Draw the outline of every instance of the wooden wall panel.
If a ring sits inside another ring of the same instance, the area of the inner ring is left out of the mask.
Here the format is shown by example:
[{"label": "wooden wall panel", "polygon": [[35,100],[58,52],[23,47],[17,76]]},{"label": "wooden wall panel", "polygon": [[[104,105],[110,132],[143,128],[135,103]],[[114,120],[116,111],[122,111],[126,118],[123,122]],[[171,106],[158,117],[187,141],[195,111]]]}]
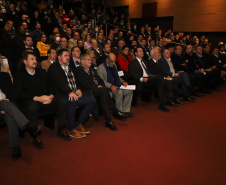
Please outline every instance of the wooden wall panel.
[{"label": "wooden wall panel", "polygon": [[183,31],[188,32],[192,31],[201,32],[222,32],[226,31],[226,20],[225,16],[226,4],[226,0],[115,0],[113,1],[106,2],[106,6],[107,5],[111,7],[118,6],[122,6],[129,5],[129,13],[131,18],[142,18],[142,3],[148,3],[157,2],[157,17],[174,16],[174,31]]}]

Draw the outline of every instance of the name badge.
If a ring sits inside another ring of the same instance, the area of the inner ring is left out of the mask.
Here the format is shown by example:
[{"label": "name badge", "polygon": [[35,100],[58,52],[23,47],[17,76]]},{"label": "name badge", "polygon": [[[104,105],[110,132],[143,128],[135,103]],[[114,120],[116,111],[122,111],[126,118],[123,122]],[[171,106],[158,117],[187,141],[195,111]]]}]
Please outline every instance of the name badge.
[{"label": "name badge", "polygon": [[124,76],[124,72],[122,71],[118,71],[118,75],[120,76]]}]

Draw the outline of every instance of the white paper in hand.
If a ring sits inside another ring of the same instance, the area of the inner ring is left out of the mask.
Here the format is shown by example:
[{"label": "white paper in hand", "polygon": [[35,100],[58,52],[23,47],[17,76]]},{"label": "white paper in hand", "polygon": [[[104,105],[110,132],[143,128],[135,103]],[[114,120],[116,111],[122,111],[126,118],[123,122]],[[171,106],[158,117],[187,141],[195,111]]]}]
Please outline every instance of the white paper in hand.
[{"label": "white paper in hand", "polygon": [[120,76],[124,76],[124,72],[122,71],[118,71],[118,75]]},{"label": "white paper in hand", "polygon": [[2,59],[3,65],[4,66],[9,66],[8,61],[8,59],[4,58],[6,59]]},{"label": "white paper in hand", "polygon": [[133,90],[137,89],[136,88],[136,85],[127,85],[126,87],[122,85],[121,85],[120,89]]}]

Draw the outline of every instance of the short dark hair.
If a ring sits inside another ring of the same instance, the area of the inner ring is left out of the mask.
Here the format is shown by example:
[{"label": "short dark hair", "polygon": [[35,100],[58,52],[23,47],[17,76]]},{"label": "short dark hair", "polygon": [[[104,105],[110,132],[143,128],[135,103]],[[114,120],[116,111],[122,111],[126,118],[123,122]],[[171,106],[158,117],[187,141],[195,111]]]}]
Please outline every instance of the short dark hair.
[{"label": "short dark hair", "polygon": [[61,49],[57,52],[57,56],[62,56],[63,52],[68,52],[68,50],[66,49]]},{"label": "short dark hair", "polygon": [[[33,37],[31,35],[27,35],[24,37],[24,41],[26,41],[26,38],[30,38],[28,37],[32,38]],[[34,39],[32,39],[32,40],[33,40]]]},{"label": "short dark hair", "polygon": [[196,47],[195,45],[195,50],[199,47],[203,47],[201,45],[197,45]]},{"label": "short dark hair", "polygon": [[63,38],[67,40],[68,41],[67,37],[61,37],[60,41],[61,43]]},{"label": "short dark hair", "polygon": [[144,49],[140,46],[136,46],[138,47],[134,48],[134,53],[136,53],[139,48],[143,50]]},{"label": "short dark hair", "polygon": [[55,51],[57,50],[53,48],[50,48],[47,52],[47,54],[50,54],[52,50],[56,50]]},{"label": "short dark hair", "polygon": [[207,48],[205,47],[210,46],[209,44],[205,44],[204,43],[203,48]]},{"label": "short dark hair", "polygon": [[142,40],[141,38],[141,43],[144,39],[145,41],[147,40],[143,38]]},{"label": "short dark hair", "polygon": [[33,53],[35,52],[25,51],[24,53],[23,51],[22,60],[27,60],[29,55],[32,55],[36,57],[37,56]]},{"label": "short dark hair", "polygon": [[77,46],[73,46],[71,49],[71,56],[72,54],[72,53],[75,48],[77,48],[81,49]]}]

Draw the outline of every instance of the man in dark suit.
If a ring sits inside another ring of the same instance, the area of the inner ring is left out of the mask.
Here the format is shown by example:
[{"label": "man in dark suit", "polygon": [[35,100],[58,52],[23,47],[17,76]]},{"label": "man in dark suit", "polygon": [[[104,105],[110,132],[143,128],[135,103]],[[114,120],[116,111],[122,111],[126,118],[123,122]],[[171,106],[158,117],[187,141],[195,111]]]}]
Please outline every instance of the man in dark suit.
[{"label": "man in dark suit", "polygon": [[[23,62],[25,66],[18,73],[15,82],[15,84],[18,96],[17,98],[21,106],[21,108],[33,126],[38,126],[38,119],[40,114],[53,113],[58,113],[58,127],[57,136],[65,140],[69,141],[72,139],[67,135],[67,131],[65,130],[67,118],[67,102],[63,99],[54,96],[54,90],[50,84],[45,71],[41,69],[37,68],[37,61],[34,53],[30,52],[26,52],[23,57]],[[39,136],[34,137],[34,142],[35,146],[39,148],[43,148],[44,146]]]},{"label": "man in dark suit", "polygon": [[6,123],[8,128],[9,134],[9,147],[13,149],[12,158],[14,160],[18,160],[21,156],[21,151],[19,143],[19,129],[23,130],[28,129],[30,133],[33,137],[36,135],[38,135],[39,129],[37,126],[32,127],[31,123],[29,121],[24,115],[17,107],[12,101],[12,83],[10,77],[8,73],[0,72],[0,115],[2,116]]},{"label": "man in dark suit", "polygon": [[170,57],[171,57],[170,51],[168,49],[164,49],[163,53],[163,57],[161,59],[162,67],[166,74],[172,78],[176,78],[177,79],[179,84],[180,84],[181,88],[185,90],[184,99],[185,101],[194,102],[194,101],[190,95],[189,91],[190,85],[190,81],[187,73],[183,71],[179,71],[175,69],[172,61]]},{"label": "man in dark suit", "polygon": [[96,39],[92,39],[91,43],[92,41],[92,49],[94,52],[96,58],[96,62],[99,63],[100,58],[103,54],[102,48],[100,48],[98,47],[98,43]]},{"label": "man in dark suit", "polygon": [[105,87],[105,85],[103,81],[99,76],[96,71],[91,67],[92,65],[91,57],[87,54],[81,56],[81,61],[82,65],[77,68],[76,71],[76,81],[78,85],[81,89],[83,93],[84,94],[90,96],[94,96],[102,110],[106,122],[105,126],[110,128],[112,130],[116,131],[117,127],[113,124],[112,120],[111,109],[113,112],[113,116],[118,119],[122,120],[126,120],[125,115],[118,110],[116,108],[112,100],[108,91]]},{"label": "man in dark suit", "polygon": [[[196,92],[207,92],[206,88],[208,83],[209,83],[207,77],[206,79],[206,75],[204,75],[204,71],[200,70],[199,69],[194,57],[193,48],[193,46],[189,44],[190,45],[186,45],[185,50],[185,54],[182,55],[182,57],[186,64],[186,68],[184,68],[186,71],[189,77],[190,82],[193,87],[198,87],[198,91]],[[198,95],[195,92],[194,96]]]},{"label": "man in dark suit", "polygon": [[220,60],[218,53],[219,54],[218,48],[214,48],[212,52],[212,60],[214,64],[217,68],[217,69],[221,70],[221,79],[224,79],[226,76],[226,62],[225,64],[226,60],[225,62]]},{"label": "man in dark suit", "polygon": [[141,95],[142,100],[150,102],[150,94],[153,89],[157,89],[158,94],[160,103],[159,108],[161,110],[165,112],[169,112],[169,109],[165,107],[165,103],[164,86],[164,77],[156,75],[152,75],[149,67],[149,63],[145,60],[143,58],[144,55],[143,48],[139,46],[133,50],[136,56],[136,58],[129,63],[129,68],[128,72],[130,77],[134,80],[136,85],[138,89],[141,89]]},{"label": "man in dark suit", "polygon": [[217,71],[216,66],[212,67],[211,64],[210,65],[204,57],[203,54],[202,46],[199,45],[195,47],[195,58],[196,62],[199,67],[199,69],[200,69],[204,70],[206,74],[209,78],[209,83],[211,88],[213,88],[213,90],[220,91],[220,89],[218,87],[220,78],[220,74],[218,70]]},{"label": "man in dark suit", "polygon": [[143,58],[146,60],[150,60],[151,59],[150,52],[146,44],[147,44],[147,41],[145,39],[141,39],[141,47],[143,48],[144,56]]},{"label": "man in dark suit", "polygon": [[73,48],[72,46],[71,52],[71,56],[70,60],[69,65],[72,71],[74,71],[77,67],[81,65],[80,61],[81,51],[79,47],[78,46],[74,46]]},{"label": "man in dark suit", "polygon": [[152,49],[151,54],[152,59],[149,62],[149,69],[151,73],[151,74],[160,76],[164,77],[164,87],[166,88],[167,92],[168,102],[167,100],[167,105],[174,107],[178,107],[177,103],[178,104],[182,105],[185,103],[181,101],[176,97],[183,95],[185,91],[181,89],[178,88],[178,80],[173,78],[168,74],[167,74],[163,68],[163,64],[161,60],[160,61],[160,57],[161,59],[160,48],[157,46]]},{"label": "man in dark suit", "polygon": [[33,45],[33,40],[31,35],[27,35],[24,39],[24,47],[21,52],[22,53],[24,51],[30,49],[28,50],[33,50],[33,51],[35,54],[37,58],[37,61],[40,62],[41,62],[40,59],[40,53],[38,49]]},{"label": "man in dark suit", "polygon": [[103,47],[103,52],[104,52],[102,56],[100,58],[99,63],[97,63],[97,67],[98,66],[106,61],[106,60],[108,56],[111,51],[111,45],[107,43],[105,43]]},{"label": "man in dark suit", "polygon": [[[86,96],[82,94],[82,92],[76,82],[76,79],[72,70],[69,65],[69,59],[70,61],[69,53],[67,50],[63,49],[58,51],[58,61],[56,62],[49,68],[48,73],[49,76],[54,85],[57,97],[61,97],[63,100],[64,98],[67,103],[68,101],[68,127],[69,131],[68,133],[71,137],[78,138],[82,138],[86,136],[85,134],[91,133],[85,129],[84,126],[85,122],[87,121],[88,117],[92,112],[96,105],[96,100],[92,97]],[[75,121],[77,107],[82,108],[83,108],[83,110],[77,121]]]}]

